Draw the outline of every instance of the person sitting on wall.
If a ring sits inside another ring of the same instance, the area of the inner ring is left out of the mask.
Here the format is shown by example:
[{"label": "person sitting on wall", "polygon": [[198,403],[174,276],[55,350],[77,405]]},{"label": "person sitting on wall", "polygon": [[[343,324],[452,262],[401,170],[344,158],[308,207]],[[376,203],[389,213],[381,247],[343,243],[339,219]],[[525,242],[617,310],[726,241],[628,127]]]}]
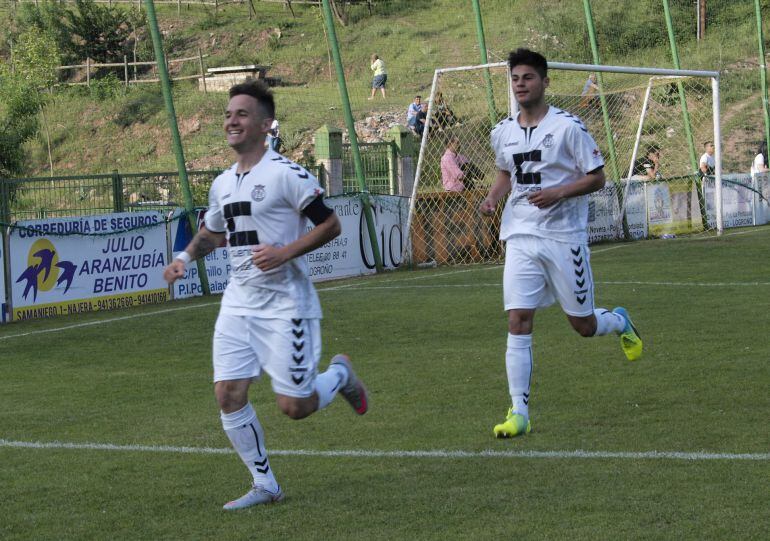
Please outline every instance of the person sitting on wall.
[{"label": "person sitting on wall", "polygon": [[425,127],[427,120],[428,104],[422,102],[420,110],[416,115],[415,125],[414,128],[414,132],[418,137],[422,137]]},{"label": "person sitting on wall", "polygon": [[460,192],[467,189],[473,189],[475,185],[474,181],[483,178],[483,172],[465,156],[458,153],[460,142],[458,137],[452,136],[449,141],[440,162],[442,177],[442,184],[445,191],[454,192]]},{"label": "person sitting on wall", "polygon": [[415,127],[417,122],[417,116],[421,110],[421,95],[416,95],[414,100],[409,106],[407,110],[407,125],[409,129],[416,133]]},{"label": "person sitting on wall", "polygon": [[457,118],[455,114],[445,101],[441,92],[436,92],[434,99],[434,110],[433,121],[440,130],[451,126],[457,123]]}]

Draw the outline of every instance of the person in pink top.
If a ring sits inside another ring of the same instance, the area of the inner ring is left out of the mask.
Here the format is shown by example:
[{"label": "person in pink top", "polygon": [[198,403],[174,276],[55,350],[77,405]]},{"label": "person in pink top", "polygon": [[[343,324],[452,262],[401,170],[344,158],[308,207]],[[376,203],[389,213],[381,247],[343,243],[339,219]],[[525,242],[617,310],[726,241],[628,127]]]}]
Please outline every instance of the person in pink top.
[{"label": "person in pink top", "polygon": [[455,192],[460,192],[464,190],[473,188],[473,174],[467,175],[470,169],[475,169],[475,167],[466,156],[458,153],[459,139],[455,136],[450,139],[440,162],[441,168],[443,189],[446,191]]}]

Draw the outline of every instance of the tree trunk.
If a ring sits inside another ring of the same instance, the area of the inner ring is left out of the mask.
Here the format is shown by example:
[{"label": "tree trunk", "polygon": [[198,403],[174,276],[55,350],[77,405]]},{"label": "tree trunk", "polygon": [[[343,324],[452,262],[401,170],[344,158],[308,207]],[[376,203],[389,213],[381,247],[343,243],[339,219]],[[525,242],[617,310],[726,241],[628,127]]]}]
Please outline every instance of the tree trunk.
[{"label": "tree trunk", "polygon": [[330,6],[335,16],[342,26],[347,26],[348,20],[346,9],[346,0],[329,0]]}]

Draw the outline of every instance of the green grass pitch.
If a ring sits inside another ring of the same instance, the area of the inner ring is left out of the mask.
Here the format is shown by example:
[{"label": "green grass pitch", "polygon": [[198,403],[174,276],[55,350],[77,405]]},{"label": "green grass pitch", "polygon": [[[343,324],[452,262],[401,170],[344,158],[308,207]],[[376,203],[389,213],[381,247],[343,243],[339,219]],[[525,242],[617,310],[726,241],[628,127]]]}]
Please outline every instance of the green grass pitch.
[{"label": "green grass pitch", "polygon": [[646,355],[637,363],[626,362],[615,337],[584,339],[571,330],[558,306],[539,312],[535,321],[533,386],[530,410],[534,432],[523,438],[497,441],[491,427],[502,420],[509,402],[504,363],[506,318],[502,309],[501,266],[460,267],[400,272],[317,285],[325,312],[323,368],[334,352],[348,352],[370,391],[371,412],[358,418],[341,398],[308,420],[292,421],[279,412],[266,379],[252,387],[252,401],[265,429],[273,467],[288,496],[281,504],[234,513],[223,513],[220,505],[246,491],[249,477],[221,429],[211,384],[210,341],[219,300],[216,296],[139,309],[5,325],[0,334],[0,539],[247,539],[769,539],[770,427],[770,326],[770,227],[731,231],[720,238],[702,237],[594,246],[592,260],[598,307],[627,306],[645,341]]}]

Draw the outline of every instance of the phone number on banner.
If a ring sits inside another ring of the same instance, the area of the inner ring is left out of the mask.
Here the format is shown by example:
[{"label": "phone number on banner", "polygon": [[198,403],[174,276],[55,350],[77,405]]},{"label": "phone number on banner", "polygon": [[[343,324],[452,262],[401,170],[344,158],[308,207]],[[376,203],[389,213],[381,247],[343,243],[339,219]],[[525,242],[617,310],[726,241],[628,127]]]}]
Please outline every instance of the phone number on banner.
[{"label": "phone number on banner", "polygon": [[142,305],[163,303],[169,301],[169,293],[167,289],[159,289],[126,294],[100,297],[75,301],[54,303],[14,309],[12,318],[16,321],[38,318],[52,317],[104,310],[110,310]]}]

